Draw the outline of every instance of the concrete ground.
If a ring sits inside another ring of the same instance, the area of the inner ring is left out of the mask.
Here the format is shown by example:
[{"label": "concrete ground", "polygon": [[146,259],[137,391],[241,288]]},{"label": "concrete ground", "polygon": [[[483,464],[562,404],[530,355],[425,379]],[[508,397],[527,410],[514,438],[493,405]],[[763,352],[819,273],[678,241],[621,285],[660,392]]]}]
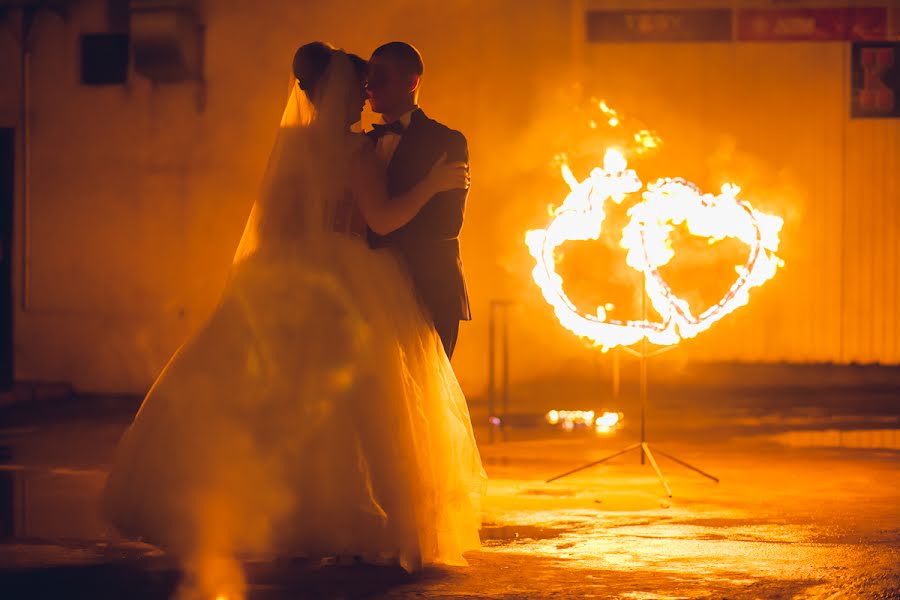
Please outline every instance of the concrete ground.
[{"label": "concrete ground", "polygon": [[[627,392],[616,407],[625,415],[624,427],[606,435],[563,431],[538,424],[545,408],[555,404],[540,393],[515,405],[519,412],[507,420],[518,425],[490,443],[488,429],[477,429],[490,481],[485,506],[482,550],[471,554],[468,568],[433,568],[414,578],[389,567],[333,565],[284,560],[246,565],[250,598],[730,598],[900,598],[900,405],[893,387],[804,390],[784,385],[756,397],[745,392],[715,392],[716,404],[670,393],[654,405],[647,433],[653,446],[719,477],[718,484],[657,453],[656,458],[674,494],[669,498],[650,464],[641,467],[637,450],[550,484],[544,480],[633,443],[639,436],[638,404]],[[167,598],[175,591],[180,573],[171,560],[153,547],[120,539],[98,517],[96,501],[114,445],[135,406],[134,402],[80,401],[78,407],[5,410],[0,416],[0,535],[0,596],[4,598]],[[487,421],[483,404],[474,401],[473,417],[479,424]]]}]

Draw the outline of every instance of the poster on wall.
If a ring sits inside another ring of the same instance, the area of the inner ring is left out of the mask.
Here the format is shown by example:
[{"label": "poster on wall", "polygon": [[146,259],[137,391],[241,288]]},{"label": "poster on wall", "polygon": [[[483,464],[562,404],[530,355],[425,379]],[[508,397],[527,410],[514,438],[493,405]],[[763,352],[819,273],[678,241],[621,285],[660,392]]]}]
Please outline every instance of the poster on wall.
[{"label": "poster on wall", "polygon": [[587,41],[591,43],[646,42],[726,42],[732,40],[732,9],[709,9],[707,10],[629,10],[621,11],[591,10],[586,12],[586,29]]},{"label": "poster on wall", "polygon": [[737,40],[753,42],[806,41],[883,40],[887,34],[888,10],[883,6],[868,7],[771,9],[740,9],[737,14]]},{"label": "poster on wall", "polygon": [[851,118],[900,118],[900,42],[853,42],[851,54]]}]

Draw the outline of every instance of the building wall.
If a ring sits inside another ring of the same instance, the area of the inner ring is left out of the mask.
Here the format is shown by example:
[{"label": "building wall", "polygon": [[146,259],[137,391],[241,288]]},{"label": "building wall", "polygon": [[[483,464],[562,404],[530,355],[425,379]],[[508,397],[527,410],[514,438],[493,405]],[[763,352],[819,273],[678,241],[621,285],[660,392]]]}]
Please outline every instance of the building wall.
[{"label": "building wall", "polygon": [[[558,173],[552,165],[554,132],[577,94],[599,94],[660,132],[666,142],[656,166],[661,174],[687,176],[705,186],[718,185],[724,176],[738,180],[755,204],[784,216],[784,271],[752,297],[752,303],[674,353],[677,360],[900,362],[897,277],[898,233],[898,122],[848,120],[848,49],[842,44],[782,44],[586,45],[581,34],[581,2],[464,0],[450,5],[401,0],[369,6],[347,0],[325,3],[215,1],[206,3],[206,107],[198,111],[195,84],[153,86],[134,73],[126,86],[88,88],[79,84],[79,35],[106,29],[105,1],[74,2],[69,21],[41,12],[34,28],[31,78],[29,194],[26,202],[20,186],[16,234],[16,376],[21,380],[66,381],[87,392],[141,392],[177,347],[213,308],[252,201],[287,91],[290,59],[299,43],[323,38],[364,54],[387,39],[407,39],[422,49],[428,66],[421,104],[433,116],[468,134],[474,180],[462,243],[476,321],[464,325],[454,365],[467,392],[479,393],[485,384],[488,304],[494,298],[513,298],[520,303],[511,316],[513,381],[592,368],[597,355],[557,324],[532,282],[523,233],[546,222],[546,205],[561,201]],[[20,126],[19,51],[12,35],[15,11],[0,32],[0,125]]]},{"label": "building wall", "polygon": [[900,301],[897,286],[900,245],[900,188],[900,120],[850,120],[849,43],[715,43],[707,44],[598,44],[586,48],[585,68],[615,94],[616,102],[655,126],[664,139],[663,162],[671,174],[686,174],[709,191],[727,180],[738,182],[754,205],[785,218],[781,253],[787,264],[777,277],[751,295],[751,303],[685,346],[686,356],[705,360],[900,363],[898,316]]},{"label": "building wall", "polygon": [[[19,380],[67,381],[83,391],[133,392],[145,389],[183,338],[200,325],[215,303],[252,202],[288,90],[291,58],[298,44],[323,38],[364,54],[388,39],[408,39],[422,49],[429,68],[421,102],[429,114],[467,133],[477,179],[488,182],[492,155],[506,146],[536,104],[530,96],[516,98],[516,113],[500,108],[541,78],[546,65],[569,52],[569,14],[543,2],[459,3],[451,10],[407,0],[371,5],[350,1],[323,3],[217,1],[205,3],[207,107],[198,113],[195,84],[153,86],[134,73],[126,86],[86,87],[79,84],[79,35],[106,30],[105,1],[72,2],[69,20],[43,11],[34,25],[31,68],[29,199],[19,193],[16,236],[16,375]],[[489,244],[483,247],[491,202],[479,183],[473,191],[464,242],[478,322],[463,332],[458,366],[462,380],[482,377],[480,338],[489,290],[479,282],[490,280],[493,267]],[[19,15],[13,10],[0,37],[0,62],[3,66],[2,121],[19,128],[19,50],[14,40]],[[543,27],[529,29],[535,18]]]},{"label": "building wall", "polygon": [[[786,265],[771,282],[751,292],[750,302],[697,338],[681,342],[677,348],[659,359],[678,372],[691,363],[717,362],[866,363],[897,364],[900,360],[898,261],[900,254],[900,188],[900,120],[850,120],[850,43],[722,43],[583,43],[574,56],[585,90],[657,131],[663,139],[661,151],[652,159],[633,162],[648,182],[660,176],[682,176],[713,192],[728,180],[742,185],[742,196],[763,210],[784,217],[781,252]],[[552,353],[545,344],[548,323],[522,316],[513,359],[515,381],[552,362],[560,373],[596,370],[583,346],[552,343]],[[527,274],[517,295],[528,298],[527,314],[536,314],[542,301],[529,296]],[[640,8],[634,2],[583,2],[586,8]],[[601,261],[592,266],[609,280],[615,279],[622,267]],[[706,2],[708,6],[731,6],[736,3]],[[731,282],[719,275],[723,291]],[[657,9],[667,3],[643,3]],[[618,318],[638,318],[634,311]],[[601,292],[594,306],[604,302]],[[522,350],[540,346],[541,352]],[[610,359],[599,358],[608,369]]]}]

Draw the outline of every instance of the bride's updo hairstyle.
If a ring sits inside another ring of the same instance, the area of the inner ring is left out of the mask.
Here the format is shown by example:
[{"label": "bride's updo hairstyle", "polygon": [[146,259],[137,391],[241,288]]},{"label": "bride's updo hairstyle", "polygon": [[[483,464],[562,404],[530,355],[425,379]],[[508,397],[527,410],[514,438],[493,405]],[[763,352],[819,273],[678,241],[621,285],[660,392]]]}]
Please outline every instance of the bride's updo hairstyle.
[{"label": "bride's updo hairstyle", "polygon": [[[317,85],[327,70],[333,55],[338,50],[333,46],[324,42],[316,41],[301,46],[296,52],[293,59],[293,72],[299,83],[300,89],[304,91],[309,98],[313,100]],[[347,53],[354,67],[357,76],[364,80],[367,69],[367,61],[356,55]]]},{"label": "bride's updo hairstyle", "polygon": [[319,41],[302,45],[296,52],[293,59],[293,72],[299,83],[299,87],[306,93],[308,97],[312,98],[317,84],[324,74],[328,67],[335,49],[330,45]]}]

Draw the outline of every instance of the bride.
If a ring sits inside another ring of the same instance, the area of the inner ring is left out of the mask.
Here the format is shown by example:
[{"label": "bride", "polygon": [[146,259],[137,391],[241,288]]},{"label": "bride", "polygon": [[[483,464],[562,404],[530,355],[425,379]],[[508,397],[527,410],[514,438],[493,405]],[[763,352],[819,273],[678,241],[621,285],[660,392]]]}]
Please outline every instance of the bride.
[{"label": "bride", "polygon": [[279,555],[316,557],[356,556],[371,560],[392,560],[411,573],[428,564],[464,565],[463,552],[479,547],[480,500],[486,483],[466,403],[438,337],[416,300],[408,275],[389,251],[371,251],[364,240],[366,226],[385,231],[402,226],[437,192],[469,185],[464,165],[438,162],[426,179],[405,195],[390,199],[370,140],[349,130],[359,120],[365,99],[365,60],[318,42],[301,47],[294,60],[299,78],[292,91],[266,171],[219,304],[204,326],[177,351],[155,382],[120,444],[103,495],[104,512],[124,535],[142,538],[176,555],[205,591],[241,586],[238,559]]}]

